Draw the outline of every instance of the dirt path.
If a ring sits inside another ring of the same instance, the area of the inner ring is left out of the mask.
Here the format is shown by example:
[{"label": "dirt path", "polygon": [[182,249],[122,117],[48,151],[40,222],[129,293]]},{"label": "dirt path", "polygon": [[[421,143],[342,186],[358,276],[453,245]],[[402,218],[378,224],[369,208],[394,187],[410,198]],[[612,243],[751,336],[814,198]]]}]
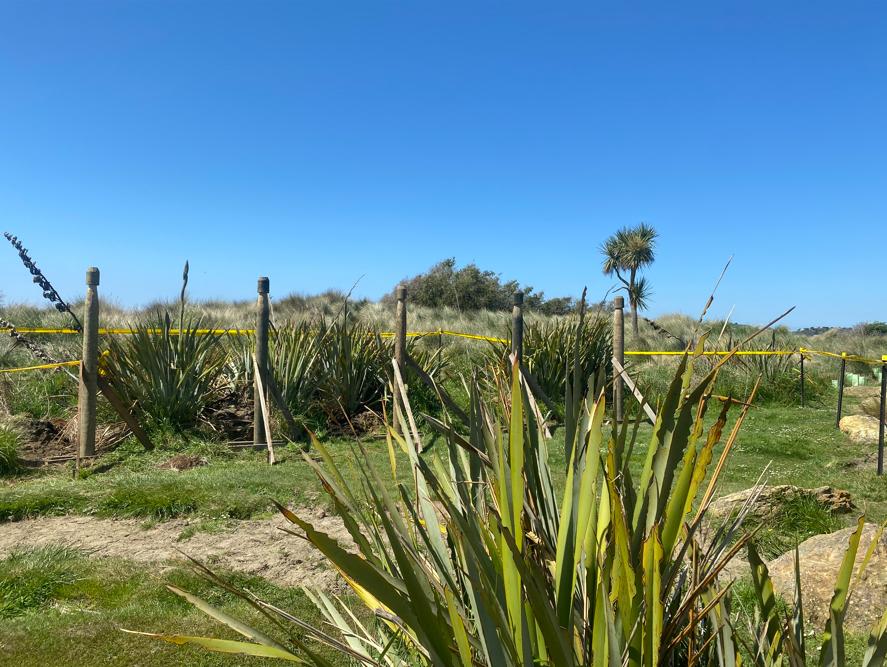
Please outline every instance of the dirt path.
[{"label": "dirt path", "polygon": [[[294,527],[281,517],[264,520],[238,521],[231,527],[214,533],[198,532],[185,539],[179,540],[185,530],[199,522],[192,520],[172,520],[144,529],[144,521],[102,519],[84,516],[47,517],[0,524],[0,559],[17,547],[60,544],[84,549],[94,557],[109,557],[156,563],[183,559],[182,552],[205,563],[263,577],[274,583],[287,586],[310,585],[329,590],[341,589],[342,582],[317,551],[304,540],[281,531],[279,527]],[[340,519],[317,510],[297,510],[298,514],[312,522],[314,526],[345,544],[351,541]]]}]

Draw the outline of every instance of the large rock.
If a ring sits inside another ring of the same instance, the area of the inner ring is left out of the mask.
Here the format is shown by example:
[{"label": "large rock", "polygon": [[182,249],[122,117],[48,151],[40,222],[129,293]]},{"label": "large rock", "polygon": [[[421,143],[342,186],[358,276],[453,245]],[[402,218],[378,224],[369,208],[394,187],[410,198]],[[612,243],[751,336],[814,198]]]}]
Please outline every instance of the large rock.
[{"label": "large rock", "polygon": [[877,396],[871,396],[864,399],[860,402],[860,408],[863,414],[867,415],[876,419],[880,419],[880,398]]},{"label": "large rock", "polygon": [[[828,510],[837,513],[851,511],[854,507],[851,496],[848,492],[827,486],[811,489],[806,489],[790,485],[765,486],[754,502],[748,517],[764,521],[777,515],[784,503],[800,498],[807,498],[815,500]],[[708,508],[707,516],[710,523],[715,524],[737,511],[745,504],[755,491],[754,487],[715,499]]]},{"label": "large rock", "polygon": [[849,436],[851,441],[857,444],[872,445],[878,443],[879,427],[879,422],[876,418],[866,415],[849,415],[841,418],[839,425],[840,430]]},{"label": "large rock", "polygon": [[[829,615],[829,608],[837,576],[851,533],[855,530],[854,526],[830,534],[814,536],[799,545],[800,576],[803,607],[808,628],[820,631],[824,628]],[[845,628],[858,633],[868,633],[874,623],[879,620],[887,607],[887,533],[883,534],[862,579],[855,581],[858,569],[877,531],[877,525],[865,524],[856,558],[851,596],[845,619]],[[790,551],[769,563],[768,567],[775,591],[788,601],[794,599],[795,580],[794,567],[794,552]]]},{"label": "large rock", "polygon": [[880,387],[875,385],[862,385],[860,386],[845,386],[844,391],[845,397],[849,396],[861,398],[872,397],[878,397],[880,394]]}]

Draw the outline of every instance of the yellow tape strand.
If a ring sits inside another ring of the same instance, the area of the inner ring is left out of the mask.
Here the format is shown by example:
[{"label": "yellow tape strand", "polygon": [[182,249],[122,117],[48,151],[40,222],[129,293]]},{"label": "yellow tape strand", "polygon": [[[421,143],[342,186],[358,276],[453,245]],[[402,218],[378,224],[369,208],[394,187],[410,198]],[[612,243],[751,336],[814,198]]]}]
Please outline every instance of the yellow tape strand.
[{"label": "yellow tape strand", "polygon": [[[798,350],[742,350],[735,352],[735,356],[786,356],[801,354],[806,356],[817,355],[871,364],[881,364],[887,361],[887,354],[880,359],[870,358],[850,353],[837,353],[800,347]],[[507,339],[439,329],[435,331],[416,331],[406,333],[407,337],[412,338],[440,335],[505,344],[510,343]],[[255,329],[229,328],[231,329],[196,329],[183,331],[199,335],[226,335],[230,336],[255,335]],[[20,327],[17,331],[24,334],[68,335],[79,334],[78,330],[70,328]],[[662,350],[637,351],[624,351],[625,356],[683,356],[685,351]],[[129,328],[99,328],[99,335],[132,335],[140,330]],[[729,351],[703,351],[703,356],[725,356],[731,354]],[[159,335],[166,330],[155,328],[143,330],[150,334]],[[394,337],[395,332],[380,332],[380,336],[387,338]],[[169,335],[180,335],[180,329],[169,329]],[[9,332],[9,328],[0,328],[0,332]],[[690,352],[690,356],[695,356],[696,352]]]},{"label": "yellow tape strand", "polygon": [[[798,354],[798,351],[792,350],[741,350],[734,353],[727,351],[704,351],[701,355],[708,356],[726,356],[732,354],[739,356],[785,356]],[[625,351],[623,355],[630,356],[683,356],[685,351]],[[689,356],[696,356],[696,352],[689,352]]]},{"label": "yellow tape strand", "polygon": [[16,373],[21,372],[36,370],[51,369],[63,367],[76,366],[82,363],[78,360],[61,362],[9,369],[0,369],[0,374]]},{"label": "yellow tape strand", "polygon": [[[50,335],[61,334],[81,334],[78,330],[69,328],[17,327],[16,331],[23,334],[46,334]],[[255,334],[255,329],[195,329],[191,330],[183,330],[187,333],[193,333],[197,335],[251,335]],[[98,335],[131,335],[141,330],[128,328],[99,328]],[[164,333],[165,329],[153,328],[144,330],[150,334],[158,335]],[[169,329],[169,335],[177,335],[181,333],[179,329]],[[9,328],[0,328],[0,332],[9,332]]]}]

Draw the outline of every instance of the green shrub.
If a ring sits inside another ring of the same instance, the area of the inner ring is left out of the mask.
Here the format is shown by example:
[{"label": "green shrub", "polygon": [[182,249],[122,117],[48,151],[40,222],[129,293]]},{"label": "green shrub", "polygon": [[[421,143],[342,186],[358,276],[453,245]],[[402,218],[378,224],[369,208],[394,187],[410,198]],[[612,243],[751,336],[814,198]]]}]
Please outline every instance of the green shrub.
[{"label": "green shrub", "polygon": [[[608,320],[599,314],[592,314],[581,326],[577,316],[549,321],[531,322],[525,326],[523,345],[524,366],[537,382],[542,391],[554,403],[563,405],[568,380],[572,382],[572,361],[578,349],[579,361],[580,393],[585,394],[588,389],[588,381],[596,378],[599,372],[611,374],[610,361],[612,354],[612,333]],[[486,353],[487,362],[496,366],[502,374],[507,374],[509,366],[510,343],[491,343]]]},{"label": "green shrub", "polygon": [[535,292],[531,286],[522,286],[515,280],[503,282],[497,273],[479,268],[472,263],[457,269],[455,258],[448,258],[436,264],[424,273],[404,281],[409,291],[410,303],[420,306],[439,309],[447,307],[462,311],[490,310],[495,311],[511,310],[514,293],[520,291],[524,293],[524,304],[528,309],[549,315],[563,315],[574,310],[575,301],[569,297],[546,299],[543,292]]},{"label": "green shrub", "polygon": [[322,321],[320,325],[323,343],[320,355],[320,377],[318,385],[318,406],[330,426],[346,427],[350,419],[367,410],[379,411],[386,388],[390,361],[393,356],[393,340],[382,339],[373,328],[354,319],[345,309],[341,316],[330,323]]},{"label": "green shrub", "polygon": [[298,324],[291,324],[275,329],[275,335],[270,339],[269,360],[271,372],[286,403],[297,422],[306,423],[316,409],[319,389],[322,381],[322,373],[323,349],[326,343],[326,330],[309,321]]},{"label": "green shrub", "polygon": [[124,337],[110,336],[109,353],[106,365],[109,380],[121,396],[129,403],[136,404],[151,426],[157,428],[190,429],[197,424],[205,407],[218,391],[225,362],[224,351],[220,337],[195,333],[202,325],[202,320],[183,320],[178,335],[172,335],[169,313],[162,318],[138,325],[133,334]]}]

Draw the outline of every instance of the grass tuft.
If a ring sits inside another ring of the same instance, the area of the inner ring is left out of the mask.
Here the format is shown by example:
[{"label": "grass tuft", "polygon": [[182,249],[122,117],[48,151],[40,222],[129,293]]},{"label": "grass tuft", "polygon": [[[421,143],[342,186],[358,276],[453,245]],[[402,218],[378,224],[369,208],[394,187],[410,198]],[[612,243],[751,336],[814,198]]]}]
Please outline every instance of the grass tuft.
[{"label": "grass tuft", "polygon": [[77,575],[71,564],[80,556],[76,550],[60,546],[48,546],[14,551],[0,562],[0,619],[13,618],[43,607],[64,587],[74,582]]},{"label": "grass tuft", "polygon": [[10,428],[5,426],[0,426],[0,477],[17,475],[24,469],[18,453],[18,449],[20,444],[20,438],[17,432]]}]

